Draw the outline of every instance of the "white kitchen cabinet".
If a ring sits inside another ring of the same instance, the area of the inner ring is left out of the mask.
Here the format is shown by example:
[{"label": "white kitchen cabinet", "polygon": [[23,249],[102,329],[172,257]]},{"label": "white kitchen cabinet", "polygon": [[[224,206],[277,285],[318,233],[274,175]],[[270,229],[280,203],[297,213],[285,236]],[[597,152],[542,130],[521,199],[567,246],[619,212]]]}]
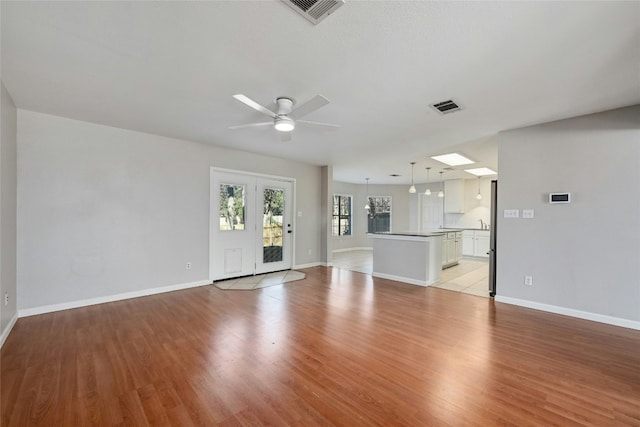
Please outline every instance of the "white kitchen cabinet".
[{"label": "white kitchen cabinet", "polygon": [[487,258],[489,257],[488,253],[490,249],[490,231],[475,231],[476,236],[474,252],[474,256]]},{"label": "white kitchen cabinet", "polygon": [[464,213],[464,180],[460,179],[448,180],[444,182],[444,205],[445,213]]},{"label": "white kitchen cabinet", "polygon": [[447,237],[448,232],[442,235],[442,267],[445,268],[449,263],[448,258],[449,252],[448,247],[449,249],[449,241]]},{"label": "white kitchen cabinet", "polygon": [[463,243],[462,246],[462,256],[474,256],[475,234],[474,230],[464,230],[462,238]]},{"label": "white kitchen cabinet", "polygon": [[463,233],[463,243],[462,254],[465,256],[470,256],[488,258],[488,253],[490,246],[490,230],[465,230]]},{"label": "white kitchen cabinet", "polygon": [[462,232],[458,231],[459,232],[448,232],[443,235],[442,240],[442,264],[443,268],[452,267],[450,266],[457,265],[462,256]]}]

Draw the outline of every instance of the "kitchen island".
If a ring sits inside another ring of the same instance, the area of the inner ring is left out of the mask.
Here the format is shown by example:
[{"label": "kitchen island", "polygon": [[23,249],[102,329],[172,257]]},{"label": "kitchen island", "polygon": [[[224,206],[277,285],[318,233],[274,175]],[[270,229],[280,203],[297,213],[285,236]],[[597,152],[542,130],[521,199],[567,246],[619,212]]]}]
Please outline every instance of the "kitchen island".
[{"label": "kitchen island", "polygon": [[377,233],[369,234],[373,239],[373,276],[407,283],[420,286],[428,286],[434,283],[439,279],[442,268],[442,240],[447,230],[429,232],[409,232]]}]

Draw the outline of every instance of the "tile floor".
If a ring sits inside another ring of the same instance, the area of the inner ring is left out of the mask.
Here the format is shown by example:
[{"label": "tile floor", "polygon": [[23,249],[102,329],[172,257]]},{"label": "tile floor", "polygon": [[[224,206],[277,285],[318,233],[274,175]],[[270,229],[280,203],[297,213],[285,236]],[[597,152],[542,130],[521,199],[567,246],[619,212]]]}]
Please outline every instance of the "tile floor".
[{"label": "tile floor", "polygon": [[[432,286],[435,287],[489,298],[488,283],[488,261],[480,259],[463,258],[457,266],[451,267],[442,271],[440,280]],[[369,274],[373,273],[373,259],[372,250],[353,250],[355,251],[333,252],[333,267],[343,269]]]},{"label": "tile floor", "polygon": [[303,279],[307,276],[301,272],[293,270],[286,270],[277,272],[253,276],[249,276],[214,282],[214,285],[220,289],[227,290],[251,290],[263,288],[289,282]]},{"label": "tile floor", "polygon": [[467,259],[463,258],[457,266],[451,267],[446,269],[441,272],[440,280],[432,286],[440,288],[489,298],[488,282],[489,264],[487,260]]}]

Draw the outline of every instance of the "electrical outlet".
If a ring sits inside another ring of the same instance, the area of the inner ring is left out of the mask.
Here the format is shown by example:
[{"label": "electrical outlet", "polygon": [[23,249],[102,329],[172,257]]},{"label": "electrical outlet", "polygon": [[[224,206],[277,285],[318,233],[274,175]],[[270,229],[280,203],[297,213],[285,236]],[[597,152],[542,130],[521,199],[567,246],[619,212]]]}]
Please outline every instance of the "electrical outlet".
[{"label": "electrical outlet", "polygon": [[531,286],[533,285],[532,276],[525,276],[524,279],[524,285]]},{"label": "electrical outlet", "polygon": [[190,270],[192,267],[192,263],[190,262],[186,262],[185,269]]},{"label": "electrical outlet", "polygon": [[9,294],[7,293],[5,293],[4,298],[4,305],[7,306],[9,302]]}]

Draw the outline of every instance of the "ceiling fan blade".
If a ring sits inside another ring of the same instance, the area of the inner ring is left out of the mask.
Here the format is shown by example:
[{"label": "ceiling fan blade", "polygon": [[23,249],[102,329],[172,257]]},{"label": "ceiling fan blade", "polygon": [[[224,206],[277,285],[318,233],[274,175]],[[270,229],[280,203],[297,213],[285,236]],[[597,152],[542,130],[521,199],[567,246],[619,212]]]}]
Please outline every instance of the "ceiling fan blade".
[{"label": "ceiling fan blade", "polygon": [[292,139],[292,133],[294,132],[281,132],[281,141],[286,142],[291,141]]},{"label": "ceiling fan blade", "polygon": [[254,109],[273,118],[276,118],[276,114],[274,112],[259,104],[253,100],[242,94],[234,94],[233,97],[237,100]]},{"label": "ceiling fan blade", "polygon": [[267,126],[273,126],[273,122],[262,122],[258,123],[253,123],[238,125],[232,126],[227,129],[234,130],[239,129],[256,127]]},{"label": "ceiling fan blade", "polygon": [[303,120],[298,120],[297,119],[296,124],[302,124],[306,126],[310,126],[327,129],[328,130],[336,130],[340,128],[340,126],[338,125],[323,123],[309,121]]},{"label": "ceiling fan blade", "polygon": [[289,116],[295,118],[300,118],[326,105],[330,102],[328,99],[321,95],[317,95],[305,103],[293,109]]}]

